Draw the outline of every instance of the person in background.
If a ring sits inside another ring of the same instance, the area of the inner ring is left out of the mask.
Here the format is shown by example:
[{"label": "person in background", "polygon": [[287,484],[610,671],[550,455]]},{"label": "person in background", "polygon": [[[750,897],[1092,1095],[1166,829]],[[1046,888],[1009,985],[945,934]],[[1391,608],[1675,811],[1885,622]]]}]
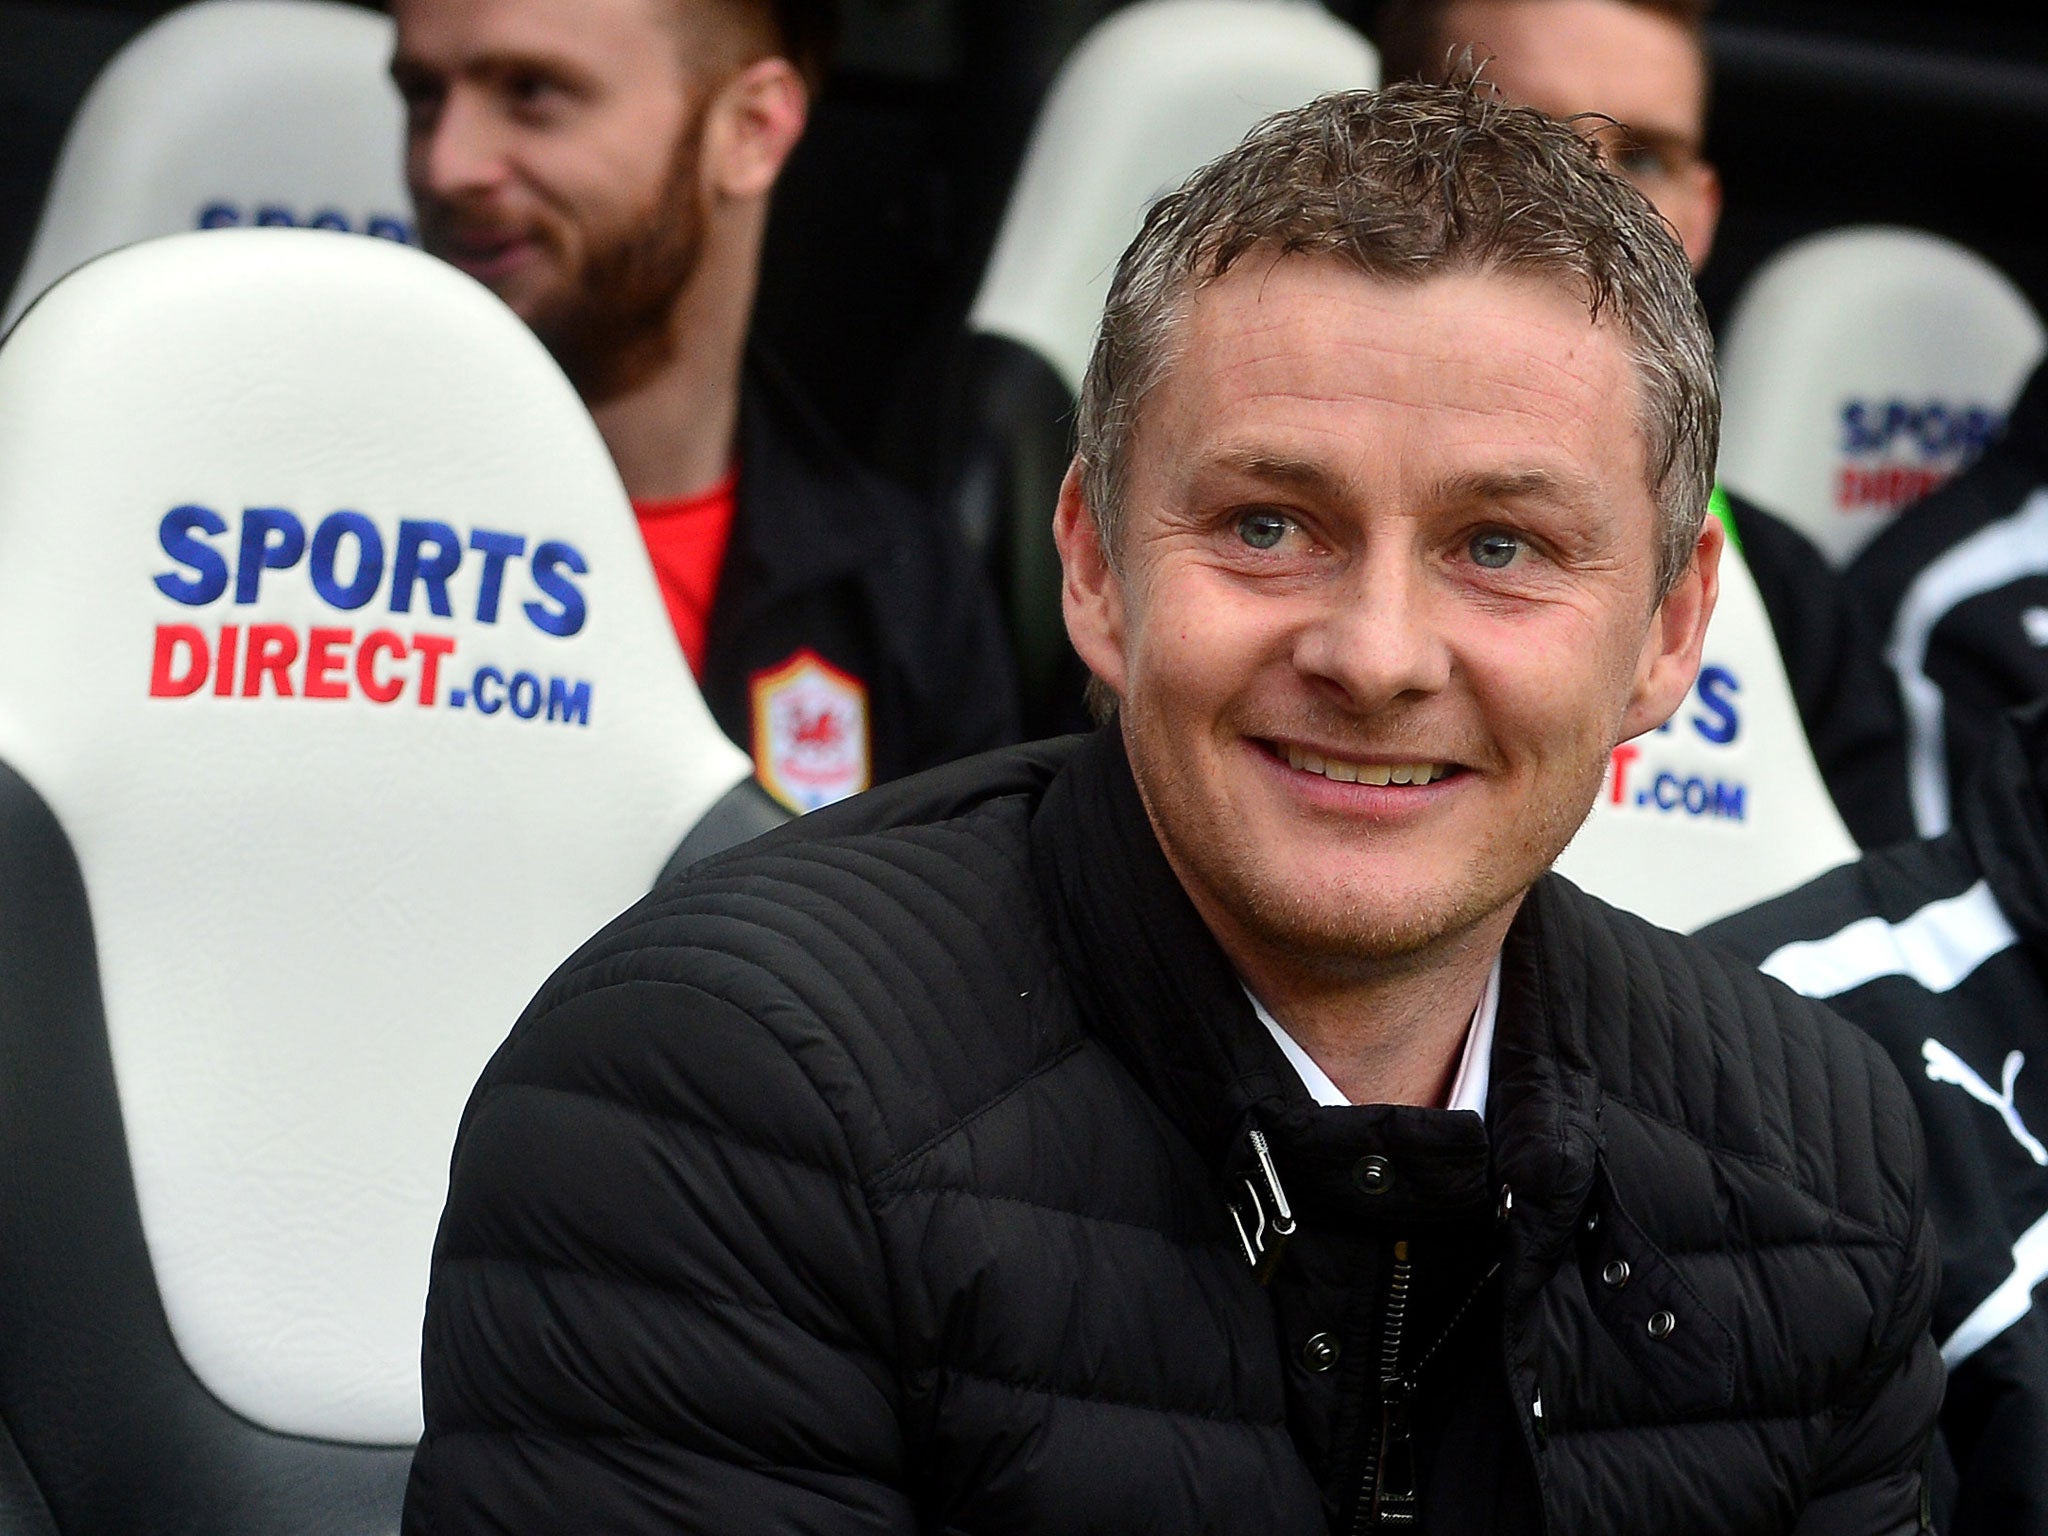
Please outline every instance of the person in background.
[{"label": "person in background", "polygon": [[1992,719],[1976,748],[1974,771],[1956,791],[1954,826],[1935,839],[1887,849],[1711,927],[1702,935],[1861,1026],[1885,1047],[1909,1085],[1928,1144],[1930,1203],[1943,1261],[1933,1326],[1949,1376],[1940,1421],[1954,1476],[1939,1529],[1953,1536],[2038,1536],[2048,1525],[2048,1171],[2048,703]]},{"label": "person in background", "polygon": [[1906,711],[1908,783],[1920,835],[1936,837],[1952,824],[1952,798],[1964,787],[1996,734],[2001,713],[2048,695],[2048,495],[2048,365],[2037,365],[1997,438],[1971,468],[1901,512],[1859,553],[1846,578],[1885,640],[1887,657],[1899,676]]},{"label": "person in background", "polygon": [[1936,1266],[1907,1092],[1871,1040],[1732,959],[1593,900],[1546,870],[1588,814],[1616,742],[1666,720],[1693,686],[1724,546],[1708,510],[1719,411],[1711,342],[1682,250],[1648,204],[1568,127],[1465,83],[1337,94],[1273,118],[1154,207],[1114,275],[1055,517],[1067,629],[1115,713],[1100,730],[942,768],[804,819],[667,882],[564,965],[527,1011],[473,1093],[455,1148],[422,1339],[425,1421],[403,1517],[407,1536],[515,1531],[708,1532],[1756,1533],[1902,1536],[1917,1529],[1942,1372],[1926,1327]]},{"label": "person in background", "polygon": [[[1374,25],[1385,79],[1442,78],[1469,47],[1474,63],[1508,99],[1575,122],[1672,225],[1696,273],[1711,253],[1722,206],[1720,177],[1704,152],[1712,80],[1703,24],[1711,0],[1383,0]],[[1779,517],[1720,488],[1715,506],[1758,586],[1816,762],[1850,833],[1867,848],[1914,836],[1905,790],[1904,729],[1897,692],[1874,631],[1843,581],[1811,541]]]},{"label": "person in background", "polygon": [[398,40],[390,71],[407,107],[406,170],[425,247],[494,290],[544,341],[590,409],[632,499],[679,642],[720,726],[752,754],[761,783],[792,808],[806,811],[887,779],[1015,739],[1015,692],[998,612],[977,567],[942,519],[854,464],[748,338],[771,194],[822,80],[834,22],[829,0],[392,0]]}]

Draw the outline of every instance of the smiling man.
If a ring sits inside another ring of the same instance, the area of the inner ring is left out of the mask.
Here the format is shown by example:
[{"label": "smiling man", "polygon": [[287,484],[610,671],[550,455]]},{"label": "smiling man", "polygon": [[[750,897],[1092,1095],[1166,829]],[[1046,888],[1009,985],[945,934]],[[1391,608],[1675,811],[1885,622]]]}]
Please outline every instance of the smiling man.
[{"label": "smiling man", "polygon": [[[1706,26],[1712,0],[1380,0],[1373,23],[1385,77],[1438,79],[1468,52],[1504,98],[1574,123],[1670,222],[1696,271],[1708,262],[1723,209],[1720,176],[1706,155],[1711,59]],[[1906,797],[1905,726],[1895,681],[1881,656],[1879,641],[1841,577],[1806,536],[1774,514],[1724,489],[1716,505],[1759,589],[1813,754],[1846,825],[1866,848],[1900,841],[1915,832]]]},{"label": "smiling man", "polygon": [[427,1423],[406,1516],[411,1534],[515,1529],[1112,1532],[1914,1532],[1942,1370],[1926,1333],[1933,1260],[1905,1091],[1873,1045],[1752,972],[1585,897],[1546,870],[1590,808],[1612,745],[1663,720],[1689,688],[1714,595],[1719,528],[1704,519],[1718,413],[1707,338],[1677,240],[1572,130],[1468,86],[1404,85],[1281,114],[1157,206],[1115,275],[1056,520],[1070,630],[1113,717],[1101,731],[928,774],[697,867],[611,927],[549,983],[485,1075],[464,1122],[438,1248],[424,1351]]},{"label": "smiling man", "polygon": [[804,129],[832,33],[831,0],[392,0],[398,38],[391,71],[408,108],[406,170],[425,247],[490,286],[547,344],[589,407],[631,497],[678,640],[722,729],[752,752],[761,781],[794,809],[811,809],[882,780],[1015,739],[1015,705],[1007,644],[978,567],[943,520],[855,465],[748,339],[771,193]]}]

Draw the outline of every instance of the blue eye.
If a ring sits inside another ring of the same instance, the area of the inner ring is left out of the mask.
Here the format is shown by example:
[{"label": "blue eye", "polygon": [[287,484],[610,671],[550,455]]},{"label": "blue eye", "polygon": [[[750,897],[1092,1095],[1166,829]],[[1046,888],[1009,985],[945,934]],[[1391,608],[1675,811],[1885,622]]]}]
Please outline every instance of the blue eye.
[{"label": "blue eye", "polygon": [[1522,550],[1522,542],[1514,535],[1496,530],[1474,536],[1469,546],[1469,554],[1474,563],[1482,568],[1496,570],[1508,567]]},{"label": "blue eye", "polygon": [[1237,525],[1238,537],[1250,547],[1261,551],[1275,549],[1285,536],[1290,525],[1290,520],[1280,514],[1269,512],[1250,512],[1239,518]]}]

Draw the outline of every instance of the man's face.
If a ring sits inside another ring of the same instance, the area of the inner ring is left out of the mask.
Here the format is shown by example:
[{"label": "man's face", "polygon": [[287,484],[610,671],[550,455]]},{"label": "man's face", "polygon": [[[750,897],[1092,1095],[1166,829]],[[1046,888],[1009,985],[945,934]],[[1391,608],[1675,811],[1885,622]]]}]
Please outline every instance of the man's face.
[{"label": "man's face", "polygon": [[1690,686],[1711,593],[1712,548],[1661,608],[1655,601],[1655,527],[1633,371],[1622,339],[1558,286],[1495,274],[1435,276],[1418,285],[1389,285],[1330,259],[1251,259],[1195,297],[1169,376],[1146,396],[1132,447],[1120,575],[1105,566],[1072,475],[1058,515],[1071,631],[1084,659],[1117,694],[1132,768],[1169,860],[1226,950],[1339,966],[1415,955],[1511,910],[1588,814],[1612,745],[1665,719]]},{"label": "man's face", "polygon": [[657,344],[697,262],[704,216],[696,168],[706,86],[684,62],[685,40],[668,0],[394,0],[399,42],[391,71],[408,105],[407,175],[426,248],[486,283],[541,335],[581,386],[600,387],[622,353]]},{"label": "man's face", "polygon": [[1615,165],[1676,228],[1695,271],[1705,264],[1721,209],[1718,176],[1702,157],[1707,90],[1706,63],[1697,41],[1673,19],[1621,0],[1456,0],[1444,15],[1445,41],[1454,47],[1473,46],[1475,61],[1485,61],[1482,77],[1496,84],[1507,99],[1562,119],[1589,112],[1607,115],[1625,128],[1603,130],[1598,137]]}]

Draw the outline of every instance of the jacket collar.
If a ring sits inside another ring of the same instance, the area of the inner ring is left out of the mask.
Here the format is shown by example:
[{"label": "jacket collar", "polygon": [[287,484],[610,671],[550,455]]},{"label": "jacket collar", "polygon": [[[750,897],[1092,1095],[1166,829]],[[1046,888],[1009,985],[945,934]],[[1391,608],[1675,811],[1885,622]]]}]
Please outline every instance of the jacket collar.
[{"label": "jacket collar", "polygon": [[2035,367],[2008,416],[2002,442],[2012,450],[2023,453],[2036,465],[2048,464],[2048,362]]},{"label": "jacket collar", "polygon": [[1057,925],[1062,950],[1076,958],[1070,974],[1085,1016],[1193,1144],[1214,1162],[1252,1111],[1271,1124],[1289,1118],[1290,1099],[1307,1100],[1283,1055],[1258,1023],[1237,976],[1183,891],[1154,835],[1125,758],[1120,732],[1113,724],[1089,736],[1049,789],[1033,825],[1033,863]]},{"label": "jacket collar", "polygon": [[1515,1240],[1545,1251],[1566,1240],[1591,1190],[1597,1127],[1597,1084],[1587,1052],[1582,987],[1567,984],[1579,938],[1573,916],[1586,900],[1551,877],[1530,893],[1505,945],[1487,1125],[1476,1130],[1468,1117],[1395,1106],[1318,1110],[1256,1017],[1232,967],[1190,903],[1160,848],[1135,785],[1115,726],[1089,737],[1051,784],[1032,827],[1033,861],[1085,1019],[1221,1178],[1248,1119],[1312,1162],[1356,1156],[1364,1138],[1391,1137],[1452,1148],[1459,1139],[1485,1135],[1491,1142],[1494,1186],[1485,1191],[1489,1204],[1503,1183],[1513,1190]]},{"label": "jacket collar", "polygon": [[1554,873],[1539,880],[1526,897],[1505,941],[1489,1107],[1496,1175],[1514,1200],[1509,1249],[1529,1262],[1508,1268],[1508,1297],[1526,1299],[1541,1287],[1551,1259],[1568,1244],[1593,1193],[1600,1143],[1600,1080],[1591,1044],[1593,1007],[1627,1008],[1636,1002],[1620,967],[1600,963],[1609,950],[1590,931],[1601,908]]}]

